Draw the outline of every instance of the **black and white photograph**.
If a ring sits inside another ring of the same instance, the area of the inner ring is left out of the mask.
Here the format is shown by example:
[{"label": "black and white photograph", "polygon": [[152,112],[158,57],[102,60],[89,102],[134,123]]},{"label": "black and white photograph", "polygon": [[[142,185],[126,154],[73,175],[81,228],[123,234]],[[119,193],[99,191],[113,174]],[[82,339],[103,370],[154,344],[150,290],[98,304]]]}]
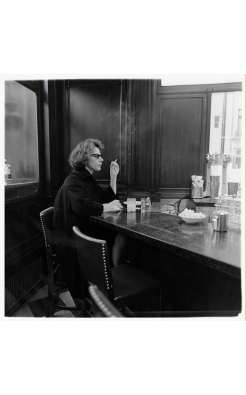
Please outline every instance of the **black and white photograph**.
[{"label": "black and white photograph", "polygon": [[26,395],[60,394],[145,395],[153,394],[227,395],[244,393],[246,340],[245,331],[245,127],[246,80],[244,42],[245,32],[244,3],[238,0],[233,3],[182,1],[171,3],[155,1],[150,3],[137,1],[51,2],[33,3],[26,1],[5,3],[1,8],[0,112],[4,176],[2,180],[2,252],[0,282],[1,394],[12,395],[23,391]]},{"label": "black and white photograph", "polygon": [[82,318],[113,317],[133,318],[194,317],[242,317],[241,255],[242,169],[242,150],[243,75],[190,76],[164,76],[160,79],[79,79],[5,80],[5,317],[59,317]]}]

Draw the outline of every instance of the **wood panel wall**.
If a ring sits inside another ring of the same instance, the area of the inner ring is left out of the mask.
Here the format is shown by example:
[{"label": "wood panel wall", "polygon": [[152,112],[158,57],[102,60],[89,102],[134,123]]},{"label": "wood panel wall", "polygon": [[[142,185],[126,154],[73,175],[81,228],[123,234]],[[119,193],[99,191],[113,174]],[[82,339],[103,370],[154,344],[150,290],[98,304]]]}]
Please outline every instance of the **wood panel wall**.
[{"label": "wood panel wall", "polygon": [[137,193],[155,193],[156,173],[156,148],[157,126],[156,108],[157,102],[156,81],[152,80],[134,80],[127,83],[131,86],[132,100],[131,105],[128,111],[130,119],[132,120],[131,127],[128,131],[129,147],[128,157],[129,163],[129,177],[128,190]]},{"label": "wood panel wall", "polygon": [[[187,91],[183,87],[178,90],[162,89],[159,80],[71,80],[66,82],[66,102],[67,130],[68,140],[66,157],[78,142],[88,137],[98,138],[104,142],[106,147],[104,152],[105,160],[102,171],[96,175],[102,185],[109,183],[109,162],[117,157],[121,169],[118,182],[121,193],[138,197],[148,195],[155,199],[162,197],[180,198],[190,192],[191,178],[192,173],[205,176],[206,163],[205,156],[208,151],[209,137],[209,100],[208,93],[203,91]],[[67,175],[70,170],[67,166]]]},{"label": "wood panel wall", "polygon": [[[107,143],[106,154],[107,158],[119,156],[121,170],[118,183],[121,193],[138,197],[147,195],[156,200],[162,197],[179,199],[190,192],[192,174],[206,176],[206,155],[209,149],[210,118],[211,96],[213,92],[242,90],[241,83],[227,84],[175,86],[165,87],[161,85],[160,80],[75,80],[67,82],[67,130],[70,148],[78,142],[80,138],[90,136],[93,130],[94,135]],[[109,183],[108,172],[109,159],[104,164],[104,169],[97,179],[103,184]]]},{"label": "wood panel wall", "polygon": [[[57,99],[63,97],[63,105],[57,102],[56,110],[57,116],[64,120],[60,127],[56,126],[55,142],[62,134],[63,147],[60,151],[60,155],[64,155],[62,169],[64,178],[59,180],[53,187],[53,196],[71,170],[68,161],[69,154],[78,142],[88,137],[99,138],[105,144],[103,169],[96,176],[102,187],[109,184],[109,165],[110,161],[117,158],[120,166],[120,171],[118,179],[118,187],[121,193],[138,197],[148,195],[155,199],[162,197],[178,199],[190,192],[192,174],[206,176],[206,157],[209,147],[211,92],[241,90],[241,84],[196,85],[163,87],[160,80],[104,80],[69,80],[63,81],[63,92],[57,95]],[[59,145],[54,152],[59,153]]]},{"label": "wood panel wall", "polygon": [[180,197],[190,192],[191,182],[191,174],[206,176],[206,162],[205,158],[208,151],[208,138],[206,138],[207,120],[207,98],[206,94],[182,94],[160,95],[159,114],[160,119],[159,132],[159,147],[160,151],[159,156],[160,159],[158,168],[159,180],[157,187],[161,194],[165,196],[170,195]]},{"label": "wood panel wall", "polygon": [[100,139],[106,148],[102,151],[104,161],[101,172],[97,174],[98,180],[105,181],[109,180],[109,166],[111,161],[117,159],[121,168],[122,162],[121,144],[124,139],[122,135],[121,122],[121,93],[122,89],[120,80],[113,80],[104,82],[98,80],[98,84],[90,84],[86,81],[78,82],[78,85],[68,85],[69,104],[68,119],[69,127],[68,154],[80,142],[88,138],[93,138]]}]

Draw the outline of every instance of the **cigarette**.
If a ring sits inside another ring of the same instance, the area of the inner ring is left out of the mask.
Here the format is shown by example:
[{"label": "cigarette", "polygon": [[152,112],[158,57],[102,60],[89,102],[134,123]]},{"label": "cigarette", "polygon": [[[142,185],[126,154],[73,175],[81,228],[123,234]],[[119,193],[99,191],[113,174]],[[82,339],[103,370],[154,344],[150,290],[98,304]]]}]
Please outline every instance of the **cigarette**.
[{"label": "cigarette", "polygon": [[117,159],[114,161],[117,162]]}]

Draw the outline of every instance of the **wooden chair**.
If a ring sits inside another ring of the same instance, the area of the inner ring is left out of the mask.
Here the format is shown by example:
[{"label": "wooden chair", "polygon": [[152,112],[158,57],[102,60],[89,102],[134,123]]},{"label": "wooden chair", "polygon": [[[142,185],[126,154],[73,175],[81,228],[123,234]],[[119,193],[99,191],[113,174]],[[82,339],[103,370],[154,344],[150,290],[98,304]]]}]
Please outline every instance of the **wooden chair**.
[{"label": "wooden chair", "polygon": [[143,301],[148,301],[153,297],[160,297],[160,312],[161,310],[161,283],[138,269],[129,264],[124,264],[111,268],[110,265],[106,240],[97,239],[84,235],[77,227],[73,227],[79,265],[81,271],[89,284],[95,285],[106,295],[110,302],[114,304],[117,309],[131,306]]},{"label": "wooden chair", "polygon": [[89,286],[89,294],[91,299],[93,316],[94,318],[101,317],[112,318],[119,317],[123,317],[123,316],[113,305],[103,293],[99,290],[97,286],[94,285],[92,286],[93,285]]},{"label": "wooden chair", "polygon": [[195,211],[196,209],[196,204],[194,200],[192,199],[190,195],[187,195],[185,196],[179,200],[174,204],[175,210],[176,215],[178,215],[186,208],[190,209]]},{"label": "wooden chair", "polygon": [[55,260],[56,257],[52,241],[53,229],[53,219],[54,207],[49,207],[41,212],[40,216],[44,238],[46,251],[47,263],[47,274],[48,294],[46,312],[46,317],[53,317],[55,310],[64,310],[75,311],[79,310],[75,307],[71,307],[63,306],[58,304],[59,294],[67,291],[67,287],[65,282],[59,277],[58,273],[60,269]]}]

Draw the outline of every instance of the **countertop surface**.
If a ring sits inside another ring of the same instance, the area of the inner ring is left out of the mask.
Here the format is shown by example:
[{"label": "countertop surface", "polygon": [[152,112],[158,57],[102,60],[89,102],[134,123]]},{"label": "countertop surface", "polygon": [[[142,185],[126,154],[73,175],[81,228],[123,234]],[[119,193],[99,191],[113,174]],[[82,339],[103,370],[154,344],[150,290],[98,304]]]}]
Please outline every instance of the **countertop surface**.
[{"label": "countertop surface", "polygon": [[156,247],[208,266],[238,278],[241,276],[241,233],[238,227],[229,228],[227,232],[217,232],[212,230],[212,224],[207,221],[207,217],[204,221],[194,224],[186,224],[180,217],[157,212],[142,212],[139,210],[133,213],[127,213],[126,207],[118,213],[104,213],[99,216],[92,216],[91,221],[125,234],[138,240],[152,245]]}]

